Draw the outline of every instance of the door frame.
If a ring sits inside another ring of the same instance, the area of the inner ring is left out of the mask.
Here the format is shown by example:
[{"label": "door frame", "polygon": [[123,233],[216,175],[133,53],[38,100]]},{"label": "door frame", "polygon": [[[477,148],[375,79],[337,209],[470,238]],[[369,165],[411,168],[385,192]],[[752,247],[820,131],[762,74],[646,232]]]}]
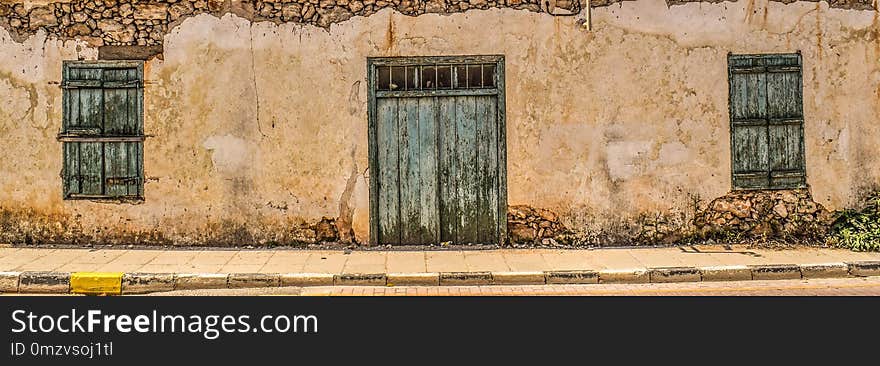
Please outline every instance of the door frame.
[{"label": "door frame", "polygon": [[[484,64],[495,63],[496,67],[497,112],[498,152],[498,217],[497,244],[502,245],[507,242],[507,208],[508,204],[507,191],[506,123],[505,78],[505,59],[503,55],[462,55],[458,56],[411,56],[389,57],[367,57],[368,128],[370,211],[369,215],[370,227],[369,245],[378,245],[379,224],[378,215],[379,211],[378,160],[377,113],[377,66],[410,66],[423,65],[480,63]],[[402,96],[424,97],[439,96],[470,95],[487,95],[479,89],[465,90],[452,89],[448,90],[436,90],[429,90],[390,92]]]}]

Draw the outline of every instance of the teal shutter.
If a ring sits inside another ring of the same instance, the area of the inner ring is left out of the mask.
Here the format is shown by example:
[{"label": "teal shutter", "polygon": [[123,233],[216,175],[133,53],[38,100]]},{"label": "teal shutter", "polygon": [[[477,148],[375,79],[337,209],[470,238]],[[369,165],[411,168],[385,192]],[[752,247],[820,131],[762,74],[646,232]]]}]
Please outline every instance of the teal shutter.
[{"label": "teal shutter", "polygon": [[101,87],[102,70],[94,68],[66,68],[64,74],[64,112],[63,132],[74,135],[96,135],[101,133],[101,126],[103,118],[103,93]]},{"label": "teal shutter", "polygon": [[63,189],[65,198],[138,198],[143,196],[143,170],[142,75],[142,64],[138,62],[64,62],[63,124],[59,138],[63,143]]},{"label": "teal shutter", "polygon": [[803,122],[801,67],[800,55],[776,55],[766,58],[767,68],[767,84],[768,102],[767,106],[769,122],[768,129],[768,134],[770,174],[770,188],[774,189],[789,188],[796,188],[805,186],[805,165],[803,141]]},{"label": "teal shutter", "polygon": [[780,55],[731,55],[729,61],[732,175],[734,189],[773,189],[801,187],[805,184],[803,142],[803,126],[800,54]]}]

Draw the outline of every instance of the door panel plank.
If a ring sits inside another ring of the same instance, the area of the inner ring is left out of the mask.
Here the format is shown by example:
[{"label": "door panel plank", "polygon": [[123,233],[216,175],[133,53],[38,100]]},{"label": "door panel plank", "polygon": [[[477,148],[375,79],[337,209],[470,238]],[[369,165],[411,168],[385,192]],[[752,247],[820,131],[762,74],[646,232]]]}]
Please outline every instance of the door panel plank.
[{"label": "door panel plank", "polygon": [[472,96],[456,97],[457,143],[456,149],[458,165],[458,182],[457,193],[460,223],[457,236],[459,244],[478,243],[477,232],[479,225],[477,218],[477,161],[477,156],[475,114],[476,98]]},{"label": "door panel plank", "polygon": [[476,112],[477,117],[478,135],[480,139],[478,156],[479,168],[479,190],[480,196],[479,211],[480,233],[479,238],[483,244],[495,243],[498,233],[497,228],[498,206],[497,156],[498,152],[497,141],[497,103],[494,97],[482,97],[477,97]]},{"label": "door panel plank", "polygon": [[390,98],[377,101],[377,131],[378,159],[377,163],[379,167],[378,188],[378,220],[379,232],[378,239],[380,244],[400,244],[400,237],[399,222],[400,224],[398,166],[399,162],[398,153],[398,127],[397,123],[398,101]]},{"label": "door panel plank", "polygon": [[65,128],[65,132],[69,129],[79,128],[83,125],[80,115],[80,89],[71,89],[64,95],[68,95],[67,100],[67,105],[66,110],[67,116]]},{"label": "door panel plank", "polygon": [[401,244],[419,244],[421,240],[420,219],[420,210],[419,137],[419,104],[417,98],[399,98],[398,121],[399,167],[400,171],[399,189],[400,193],[400,212]]},{"label": "door panel plank", "polygon": [[438,107],[436,102],[437,98],[418,98],[419,110],[419,145],[420,149],[419,162],[419,198],[421,238],[421,244],[434,243],[439,243],[440,236],[439,207],[439,184],[437,163],[439,154],[438,147],[438,123],[437,119]]},{"label": "door panel plank", "polygon": [[457,127],[456,104],[456,98],[450,97],[438,98],[438,103],[440,127],[440,157],[439,161],[440,179],[440,207],[441,241],[458,242],[457,234],[459,222],[460,210],[458,206],[458,193],[457,189],[458,179]]}]

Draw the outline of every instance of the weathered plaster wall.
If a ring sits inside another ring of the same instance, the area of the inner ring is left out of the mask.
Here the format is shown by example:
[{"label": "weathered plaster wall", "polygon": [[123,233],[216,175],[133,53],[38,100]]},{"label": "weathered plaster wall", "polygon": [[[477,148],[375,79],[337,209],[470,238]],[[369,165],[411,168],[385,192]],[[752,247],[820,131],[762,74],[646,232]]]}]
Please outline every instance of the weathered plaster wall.
[{"label": "weathered plaster wall", "polygon": [[637,237],[646,225],[685,226],[696,208],[730,191],[730,164],[726,53],[789,52],[800,50],[804,57],[804,103],[808,182],[815,200],[831,210],[849,205],[863,189],[877,185],[880,175],[877,114],[880,110],[880,44],[876,11],[832,9],[824,2],[769,3],[763,0],[667,6],[664,0],[637,0],[592,9],[592,31],[576,19],[513,9],[470,10],[462,14],[405,16],[388,9],[325,27],[288,23],[254,22],[228,13],[220,18],[205,13],[185,20],[164,35],[164,58],[147,61],[146,84],[145,202],[136,205],[61,200],[61,144],[54,139],[61,122],[61,60],[97,58],[97,50],[84,41],[61,41],[40,31],[20,42],[0,28],[0,240],[70,241],[96,239],[187,244],[284,243],[316,240],[314,224],[324,217],[337,219],[343,241],[352,230],[360,243],[368,239],[368,179],[365,57],[374,56],[469,54],[505,54],[507,67],[508,202],[550,209],[581,241],[608,242]]}]

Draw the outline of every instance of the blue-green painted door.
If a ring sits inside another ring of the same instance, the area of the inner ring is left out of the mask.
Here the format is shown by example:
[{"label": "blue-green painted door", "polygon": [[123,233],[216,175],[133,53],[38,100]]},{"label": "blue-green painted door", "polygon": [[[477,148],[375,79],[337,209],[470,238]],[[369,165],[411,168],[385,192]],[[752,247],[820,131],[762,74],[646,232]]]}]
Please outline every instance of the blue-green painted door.
[{"label": "blue-green painted door", "polygon": [[[400,84],[410,83],[410,90],[381,90],[373,95],[371,134],[371,171],[375,176],[373,202],[375,206],[374,224],[376,242],[380,244],[407,245],[452,242],[459,244],[497,244],[503,236],[506,199],[501,177],[504,172],[503,131],[503,114],[499,112],[499,95],[496,81],[482,81],[479,88],[455,88],[456,82],[451,82],[449,90],[413,88],[409,79]],[[425,77],[415,83],[419,85],[427,84]],[[416,70],[413,75],[423,75],[425,70]],[[444,78],[432,72],[431,77]]]}]

